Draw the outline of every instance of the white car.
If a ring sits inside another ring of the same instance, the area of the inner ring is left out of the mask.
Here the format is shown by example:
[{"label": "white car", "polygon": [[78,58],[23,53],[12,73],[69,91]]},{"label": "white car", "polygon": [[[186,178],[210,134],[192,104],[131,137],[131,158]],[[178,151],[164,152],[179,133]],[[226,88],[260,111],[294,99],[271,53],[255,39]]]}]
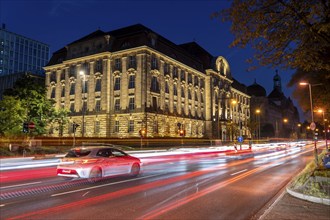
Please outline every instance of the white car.
[{"label": "white car", "polygon": [[113,147],[105,146],[83,146],[81,147],[76,147],[71,149],[61,161],[57,168],[57,175],[68,178],[85,178],[91,182],[95,182],[99,180],[104,177],[115,176],[119,175],[128,174],[132,176],[136,176],[140,174],[142,162],[138,158],[131,156],[124,152],[120,150]]}]

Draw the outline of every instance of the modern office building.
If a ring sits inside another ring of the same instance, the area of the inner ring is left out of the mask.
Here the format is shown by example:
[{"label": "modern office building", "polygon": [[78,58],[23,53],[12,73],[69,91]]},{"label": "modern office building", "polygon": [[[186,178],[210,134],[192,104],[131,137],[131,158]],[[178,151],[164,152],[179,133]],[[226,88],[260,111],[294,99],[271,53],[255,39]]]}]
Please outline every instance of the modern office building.
[{"label": "modern office building", "polygon": [[[65,136],[104,137],[115,137],[119,138],[134,137],[140,137],[141,133],[149,137],[195,137],[218,138],[222,140],[230,140],[240,135],[251,136],[247,125],[250,115],[250,97],[244,91],[233,86],[234,81],[228,61],[222,56],[214,57],[195,42],[178,45],[161,36],[143,25],[138,24],[108,32],[98,30],[67,45],[53,54],[45,69],[46,73],[46,84],[48,98],[54,99],[56,103],[56,108],[64,108],[70,111],[70,122],[63,131],[59,131],[59,126],[55,123],[50,126],[50,133],[54,136],[61,134]],[[73,124],[79,124],[76,131]]]},{"label": "modern office building", "polygon": [[49,47],[48,45],[21,35],[11,32],[6,28],[4,23],[0,28],[0,76],[21,72],[27,71],[36,73],[43,72],[43,67],[48,63],[49,59]]}]

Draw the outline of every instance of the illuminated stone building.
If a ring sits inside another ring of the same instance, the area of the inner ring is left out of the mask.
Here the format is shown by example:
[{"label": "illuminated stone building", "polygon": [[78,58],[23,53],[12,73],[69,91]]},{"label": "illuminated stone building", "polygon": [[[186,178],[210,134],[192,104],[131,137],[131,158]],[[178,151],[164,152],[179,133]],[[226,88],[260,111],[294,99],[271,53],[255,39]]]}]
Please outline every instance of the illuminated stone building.
[{"label": "illuminated stone building", "polygon": [[[247,87],[248,94],[251,96],[251,114],[252,112],[251,120],[255,124],[260,123],[260,138],[296,138],[299,120],[299,115],[297,107],[295,107],[290,97],[287,98],[284,94],[282,90],[281,78],[276,70],[276,73],[273,78],[273,89],[267,97],[266,90],[262,86],[255,82],[251,85]],[[255,125],[254,128],[256,129],[252,129],[253,136],[257,137],[258,132]],[[258,114],[256,114],[256,109],[260,110]],[[261,121],[257,122],[259,118]]]},{"label": "illuminated stone building", "polygon": [[[70,110],[70,122],[64,130],[62,135],[67,136],[73,135],[73,122],[80,125],[75,132],[75,136],[96,137],[140,137],[140,130],[145,130],[148,137],[179,137],[182,129],[185,137],[218,138],[230,140],[226,133],[229,123],[238,123],[238,116],[244,122],[249,119],[249,96],[242,92],[232,87],[233,80],[229,65],[225,58],[220,56],[214,57],[194,42],[177,45],[142,25],[139,24],[108,32],[98,30],[74,42],[55,52],[45,68],[47,93],[48,97],[56,100],[56,108],[65,108]],[[246,123],[242,123],[244,132],[248,136]],[[233,98],[237,100],[237,105],[231,105]],[[56,124],[52,124],[52,128],[56,128]],[[54,132],[54,136],[59,135]]]}]

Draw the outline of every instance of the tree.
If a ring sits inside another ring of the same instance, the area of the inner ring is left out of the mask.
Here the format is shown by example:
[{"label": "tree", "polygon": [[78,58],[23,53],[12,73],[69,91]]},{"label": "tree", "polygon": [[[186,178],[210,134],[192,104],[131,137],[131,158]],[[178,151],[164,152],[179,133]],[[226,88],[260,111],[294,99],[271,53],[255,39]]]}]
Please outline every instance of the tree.
[{"label": "tree", "polygon": [[[297,85],[296,89],[293,93],[293,97],[297,100],[304,112],[307,113],[306,116],[309,117],[311,116],[310,110],[311,110],[309,94],[309,90],[308,86],[303,87],[299,86],[299,82],[306,82],[316,86],[312,86],[312,90],[313,106],[314,111],[317,109],[321,109],[327,113],[325,114],[330,114],[330,79],[329,72],[323,71],[313,72],[313,74],[309,74],[299,68],[293,75],[288,85],[291,86]],[[319,119],[322,120],[320,116]],[[317,117],[314,118],[317,119]]]},{"label": "tree", "polygon": [[68,117],[69,111],[65,109],[58,109],[60,110],[56,110],[49,119],[49,120],[52,124],[52,129],[54,128],[53,126],[55,126],[55,130],[56,128],[58,131],[59,137],[62,137],[63,135],[65,125],[69,122]]},{"label": "tree", "polygon": [[0,101],[0,136],[12,137],[13,136],[18,136],[22,135],[22,127],[26,117],[26,112],[22,103],[22,102],[14,97],[8,96],[4,96],[3,100]]},{"label": "tree", "polygon": [[328,74],[330,70],[330,64],[329,60],[330,52],[330,2],[327,0],[233,0],[231,7],[213,14],[213,17],[221,17],[225,21],[232,21],[231,31],[236,37],[230,46],[237,46],[244,47],[250,44],[256,50],[255,57],[261,65],[269,65],[275,67],[293,68],[294,69],[299,68],[307,72],[313,71],[326,71]]},{"label": "tree", "polygon": [[7,89],[4,93],[5,95],[14,97],[19,100],[20,100],[25,110],[25,116],[24,120],[28,122],[33,121],[35,125],[34,133],[38,135],[47,133],[46,130],[49,123],[56,118],[56,112],[54,107],[54,101],[46,98],[46,90],[43,84],[43,78],[40,84],[40,78],[30,75],[26,75],[16,81],[13,88]]}]

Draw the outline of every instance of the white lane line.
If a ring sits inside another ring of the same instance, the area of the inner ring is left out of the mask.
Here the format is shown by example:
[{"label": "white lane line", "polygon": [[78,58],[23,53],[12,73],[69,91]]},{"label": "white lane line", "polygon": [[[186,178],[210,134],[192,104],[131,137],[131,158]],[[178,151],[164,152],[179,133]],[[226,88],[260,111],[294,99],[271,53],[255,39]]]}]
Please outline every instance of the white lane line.
[{"label": "white lane line", "polygon": [[4,207],[6,205],[4,204],[0,204],[0,207]]},{"label": "white lane line", "polygon": [[231,174],[230,173],[231,176],[236,175],[243,172],[247,171],[247,169],[242,170]]},{"label": "white lane line", "polygon": [[15,187],[24,186],[38,184],[42,182],[30,182],[32,183],[27,183],[23,184],[13,185],[2,187],[0,187],[0,189],[12,188]]},{"label": "white lane line", "polygon": [[164,175],[164,173],[160,173],[162,174],[158,174],[142,177],[129,180],[127,180],[116,182],[106,184],[97,186],[94,186],[86,188],[70,191],[65,192],[61,193],[59,193],[51,195],[51,197],[59,196],[62,195],[69,194],[81,191],[84,191],[92,189],[104,187],[106,186],[119,184],[127,182],[131,182],[136,180],[145,179],[150,177],[161,176],[159,175]]},{"label": "white lane line", "polygon": [[89,191],[85,193],[81,196],[83,197],[89,193]]}]

